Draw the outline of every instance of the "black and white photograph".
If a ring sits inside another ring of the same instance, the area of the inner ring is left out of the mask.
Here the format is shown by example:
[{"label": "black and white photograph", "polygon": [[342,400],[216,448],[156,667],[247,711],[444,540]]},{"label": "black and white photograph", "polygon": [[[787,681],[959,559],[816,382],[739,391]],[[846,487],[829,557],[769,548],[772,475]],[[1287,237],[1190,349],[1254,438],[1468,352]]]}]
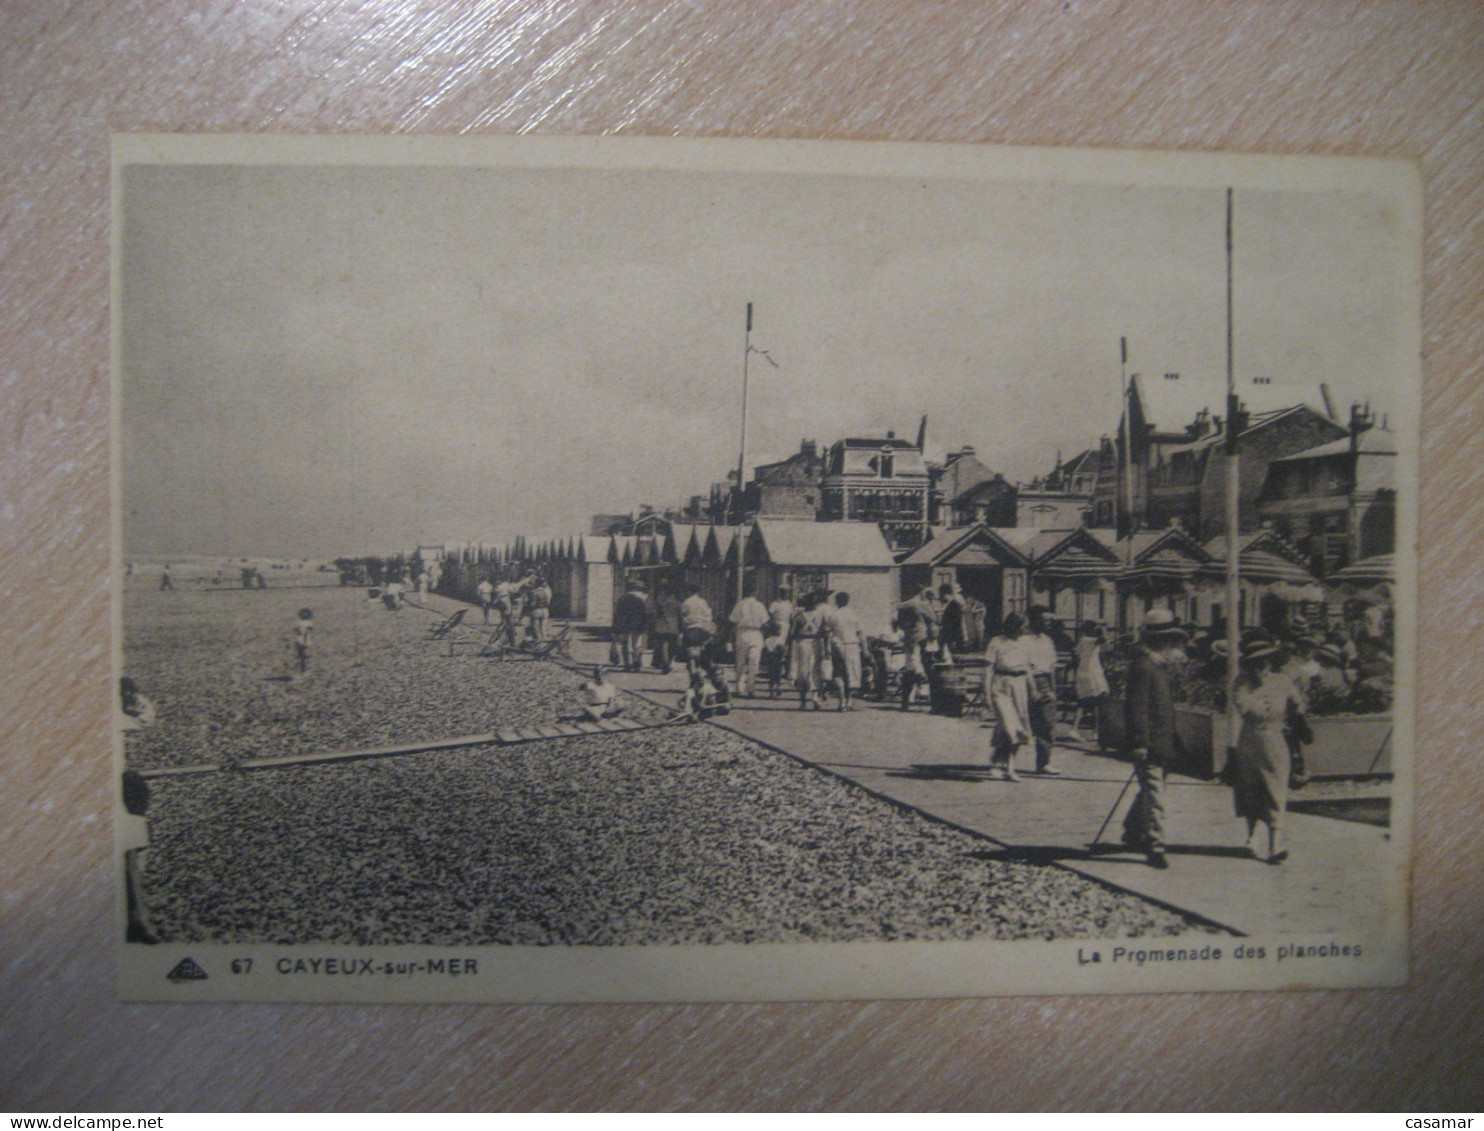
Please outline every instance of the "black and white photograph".
[{"label": "black and white photograph", "polygon": [[1422,188],[1414,166],[1398,161],[877,143],[568,138],[353,138],[120,135],[113,140],[114,635],[120,991],[127,1000],[482,1001],[792,1000],[1383,986],[1406,982],[1414,676]]}]

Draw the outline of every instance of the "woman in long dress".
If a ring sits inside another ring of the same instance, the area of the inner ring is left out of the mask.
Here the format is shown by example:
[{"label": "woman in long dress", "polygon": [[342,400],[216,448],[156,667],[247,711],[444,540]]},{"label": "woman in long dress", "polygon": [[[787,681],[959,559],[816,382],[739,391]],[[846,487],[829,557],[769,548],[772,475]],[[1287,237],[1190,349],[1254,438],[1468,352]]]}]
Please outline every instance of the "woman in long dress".
[{"label": "woman in long dress", "polygon": [[994,709],[996,721],[991,743],[993,771],[1000,780],[1019,781],[1015,766],[1018,753],[1031,742],[1030,715],[1030,657],[1023,643],[1024,617],[1012,611],[1005,619],[1000,634],[990,640],[986,650],[985,687],[987,699]]},{"label": "woman in long dress", "polygon": [[1247,821],[1247,852],[1256,857],[1255,837],[1258,823],[1268,827],[1268,863],[1280,864],[1289,854],[1281,844],[1281,821],[1286,802],[1290,771],[1290,751],[1284,729],[1297,726],[1308,729],[1303,714],[1303,699],[1293,680],[1276,665],[1282,654],[1271,643],[1261,639],[1246,642],[1241,649],[1241,671],[1234,689],[1234,700],[1242,722],[1233,758],[1232,783],[1236,815]]},{"label": "woman in long dress", "polygon": [[1075,728],[1080,730],[1084,716],[1090,716],[1095,739],[1098,735],[1099,704],[1108,697],[1110,690],[1102,660],[1102,650],[1105,640],[1104,629],[1097,622],[1089,620],[1081,624],[1075,647],[1075,691],[1078,702],[1078,710]]},{"label": "woman in long dress", "polygon": [[821,620],[818,609],[819,595],[811,593],[801,597],[798,607],[793,612],[789,628],[790,648],[790,665],[800,697],[800,710],[822,708],[818,695],[819,682]]}]

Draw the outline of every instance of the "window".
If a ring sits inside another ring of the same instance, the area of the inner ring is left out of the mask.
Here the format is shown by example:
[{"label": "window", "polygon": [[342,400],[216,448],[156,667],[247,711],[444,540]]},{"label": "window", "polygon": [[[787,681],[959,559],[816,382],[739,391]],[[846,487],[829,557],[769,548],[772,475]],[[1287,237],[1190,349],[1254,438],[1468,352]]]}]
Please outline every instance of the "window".
[{"label": "window", "polygon": [[894,454],[891,448],[882,448],[878,463],[878,473],[881,478],[888,479],[893,477],[894,471]]},{"label": "window", "polygon": [[1023,570],[1006,570],[1004,574],[1004,599],[1006,612],[1016,612],[1023,615],[1026,608],[1026,576]]},{"label": "window", "polygon": [[806,593],[829,589],[829,575],[827,571],[818,569],[798,569],[791,572],[789,576],[796,599]]}]

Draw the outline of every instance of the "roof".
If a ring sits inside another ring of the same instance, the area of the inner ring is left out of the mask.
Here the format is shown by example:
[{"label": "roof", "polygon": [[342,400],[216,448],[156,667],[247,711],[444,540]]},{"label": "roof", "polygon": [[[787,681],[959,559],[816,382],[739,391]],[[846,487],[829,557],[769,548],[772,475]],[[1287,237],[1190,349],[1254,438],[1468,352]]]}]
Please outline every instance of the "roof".
[{"label": "roof", "polygon": [[992,477],[980,480],[953,496],[950,501],[955,504],[961,504],[973,502],[984,496],[994,493],[1001,495],[1007,495],[1013,492],[1013,488],[1001,474],[995,473]]},{"label": "roof", "polygon": [[698,532],[702,529],[699,524],[671,523],[669,537],[670,543],[673,547],[673,560],[677,562],[686,562],[689,558],[692,542],[696,542],[695,552],[699,553],[703,547],[700,543]]},{"label": "roof", "polygon": [[1187,578],[1199,568],[1209,565],[1212,559],[1209,553],[1185,532],[1173,526],[1162,530],[1137,532],[1132,537],[1119,540],[1113,548],[1120,560],[1127,561],[1132,547],[1132,564],[1128,570],[1129,574]]},{"label": "roof", "polygon": [[613,538],[606,536],[582,536],[577,539],[577,547],[576,554],[586,561],[608,561]]},{"label": "roof", "polygon": [[[1318,581],[1304,563],[1303,555],[1274,531],[1266,528],[1238,536],[1239,557],[1238,570],[1243,578],[1262,583],[1284,582],[1296,585],[1312,585]],[[1223,535],[1211,539],[1203,546],[1213,559],[1213,566],[1223,569],[1227,558],[1227,538]]]},{"label": "roof", "polygon": [[[1130,380],[1139,397],[1146,423],[1154,426],[1156,431],[1166,433],[1183,431],[1204,410],[1214,417],[1226,415],[1226,385],[1222,382],[1183,378],[1176,381],[1147,380],[1137,375]],[[1328,419],[1332,419],[1322,388],[1316,385],[1270,384],[1259,385],[1249,382],[1238,386],[1236,390],[1251,418],[1250,425],[1259,424],[1258,417],[1279,413],[1300,405],[1306,405]]]},{"label": "roof", "polygon": [[818,522],[758,520],[753,528],[749,550],[761,548],[767,561],[778,566],[888,568],[895,564],[893,556],[878,526],[874,524],[850,522]]},{"label": "roof", "polygon": [[[1357,450],[1365,454],[1394,455],[1397,451],[1395,434],[1386,429],[1372,428],[1361,433],[1356,439]],[[1342,437],[1338,439],[1271,461],[1275,463],[1312,459],[1347,454],[1351,452],[1351,437]]]},{"label": "roof", "polygon": [[882,448],[889,447],[893,449],[893,472],[890,478],[881,478],[881,483],[888,483],[896,479],[927,479],[929,474],[923,455],[914,446],[898,441],[876,441],[865,447],[867,441],[856,441],[846,440],[836,446],[841,448],[841,471],[828,474],[878,478],[877,466]]},{"label": "roof", "polygon": [[1115,556],[1111,543],[1100,538],[1086,528],[1079,527],[1069,530],[1039,530],[1026,543],[1033,574],[1060,580],[1072,580],[1091,577],[1102,578],[1115,576],[1125,564]]},{"label": "roof", "polygon": [[989,546],[988,557],[993,559],[982,564],[1004,564],[1004,560],[1021,567],[1027,564],[1027,556],[1016,540],[1016,535],[1035,533],[1029,530],[1020,531],[1013,528],[995,529],[976,524],[971,526],[940,530],[926,543],[901,561],[904,566],[952,564],[981,564],[964,559],[977,555],[985,555],[982,545]]}]

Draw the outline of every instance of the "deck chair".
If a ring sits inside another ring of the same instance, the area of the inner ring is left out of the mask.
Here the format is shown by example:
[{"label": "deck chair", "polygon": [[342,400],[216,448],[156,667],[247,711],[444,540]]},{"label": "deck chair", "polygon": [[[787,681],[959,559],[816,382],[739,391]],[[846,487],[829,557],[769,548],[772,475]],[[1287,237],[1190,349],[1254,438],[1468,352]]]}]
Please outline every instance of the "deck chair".
[{"label": "deck chair", "polygon": [[534,659],[550,659],[557,656],[570,657],[571,639],[572,630],[570,625],[564,625],[546,640],[524,640],[515,648],[522,656]]},{"label": "deck chair", "polygon": [[508,649],[502,637],[504,632],[498,627],[492,630],[481,632],[472,637],[450,635],[446,637],[448,645],[448,656],[458,655],[461,648],[472,649],[476,656],[503,659]]},{"label": "deck chair", "polygon": [[441,640],[446,638],[460,626],[468,611],[467,609],[459,609],[445,618],[429,630],[425,639],[432,640]]}]

